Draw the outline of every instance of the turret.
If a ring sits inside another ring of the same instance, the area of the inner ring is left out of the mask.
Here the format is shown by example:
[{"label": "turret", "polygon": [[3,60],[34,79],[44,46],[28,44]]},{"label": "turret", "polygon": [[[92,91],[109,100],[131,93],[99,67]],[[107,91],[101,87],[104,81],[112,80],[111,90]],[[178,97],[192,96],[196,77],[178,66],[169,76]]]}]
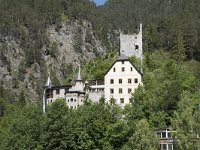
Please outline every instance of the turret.
[{"label": "turret", "polygon": [[74,80],[74,84],[71,90],[74,91],[84,91],[84,85],[83,81],[81,77],[81,71],[80,64],[78,64],[79,69],[78,72],[76,79]]},{"label": "turret", "polygon": [[45,88],[51,88],[52,87],[52,83],[50,77],[50,73],[49,73],[46,84],[45,83]]},{"label": "turret", "polygon": [[43,94],[43,112],[45,113],[46,112],[47,104],[47,98],[49,98],[49,93],[48,93],[48,97],[47,95],[47,92],[50,92],[51,91],[47,91],[47,90],[52,88],[52,83],[50,77],[50,73],[49,73],[46,84],[45,83]]}]

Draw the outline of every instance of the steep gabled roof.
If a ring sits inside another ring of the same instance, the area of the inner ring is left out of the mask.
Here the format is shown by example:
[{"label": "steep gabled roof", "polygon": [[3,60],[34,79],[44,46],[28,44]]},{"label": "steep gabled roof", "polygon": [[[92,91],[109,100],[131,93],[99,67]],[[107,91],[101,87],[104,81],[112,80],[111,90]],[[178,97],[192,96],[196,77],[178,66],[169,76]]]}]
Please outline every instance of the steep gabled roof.
[{"label": "steep gabled roof", "polygon": [[108,72],[109,72],[116,62],[121,61],[129,61],[131,64],[142,77],[143,75],[134,64],[130,61],[128,57],[123,54],[121,55],[117,58],[117,59],[108,70],[105,74],[104,76],[106,76]]}]

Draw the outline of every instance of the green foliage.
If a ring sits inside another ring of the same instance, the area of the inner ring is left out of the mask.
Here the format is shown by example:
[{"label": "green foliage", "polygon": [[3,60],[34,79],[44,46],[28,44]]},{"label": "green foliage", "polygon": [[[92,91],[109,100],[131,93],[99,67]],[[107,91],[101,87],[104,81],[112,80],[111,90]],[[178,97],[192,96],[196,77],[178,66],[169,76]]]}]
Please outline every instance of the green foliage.
[{"label": "green foliage", "polygon": [[[174,130],[178,149],[192,149],[200,145],[196,137],[200,130],[199,106],[200,72],[199,62],[195,61],[185,61],[188,59],[200,59],[200,54],[199,13],[199,0],[187,1],[183,1],[155,0],[151,1],[145,0],[109,0],[104,7],[95,8],[94,4],[87,0],[59,0],[55,1],[49,0],[44,1],[38,0],[33,1],[29,0],[14,0],[10,1],[0,0],[0,33],[1,37],[13,37],[19,46],[25,53],[24,61],[20,65],[18,73],[18,79],[23,81],[27,68],[37,63],[43,69],[42,47],[45,46],[49,49],[50,56],[56,58],[57,54],[57,43],[50,44],[46,35],[46,29],[53,25],[58,30],[63,22],[68,21],[85,19],[91,21],[95,37],[99,39],[106,48],[117,49],[119,44],[117,39],[117,31],[121,30],[125,33],[130,33],[137,32],[138,26],[141,21],[144,26],[143,35],[145,55],[144,62],[144,73],[143,80],[144,84],[137,89],[133,95],[131,104],[126,106],[123,110],[116,106],[114,99],[111,99],[111,105],[106,104],[104,98],[101,98],[99,104],[93,104],[89,101],[75,111],[68,108],[63,100],[58,100],[49,106],[47,113],[43,114],[39,107],[30,105],[25,103],[26,98],[23,91],[20,94],[19,101],[19,105],[13,104],[12,97],[0,84],[0,149],[71,149],[100,149],[104,150],[121,149],[148,149],[156,149],[158,144],[154,135],[154,129],[169,126]],[[116,50],[107,54],[99,57],[89,62],[83,69],[82,74],[85,79],[102,79],[106,72],[116,60],[117,54]],[[75,35],[74,49],[81,54],[83,44],[82,30],[80,29],[79,34]],[[72,65],[61,64],[62,72],[68,82],[73,77],[69,75],[73,70]],[[2,41],[0,58],[3,64],[11,65],[4,54],[8,49],[8,45]],[[93,44],[91,34],[86,32],[86,42]],[[53,85],[60,83],[56,77],[55,72],[52,72]],[[129,59],[139,68],[141,63],[133,57]]]},{"label": "green foliage", "polygon": [[180,141],[177,141],[177,145],[179,149],[190,149],[197,148],[199,145],[200,147],[200,142],[198,138],[197,140],[197,135],[198,135],[200,130],[199,125],[200,127],[199,115],[199,111],[196,106],[199,104],[200,104],[200,99],[199,94],[196,94],[194,95],[187,91],[184,91],[181,96],[181,99],[179,103],[178,104],[178,110],[174,113],[174,117],[172,120],[172,126],[176,131],[174,134],[174,136]]},{"label": "green foliage", "polygon": [[120,120],[118,121],[114,124],[109,125],[106,133],[106,137],[109,142],[113,147],[115,149],[120,149],[123,145],[125,143],[128,141],[128,126],[124,121]]},{"label": "green foliage", "polygon": [[111,52],[105,55],[101,56],[98,57],[93,60],[91,60],[88,64],[87,63],[84,67],[82,75],[83,75],[85,79],[89,80],[96,79],[103,79],[105,74],[106,74],[106,73],[110,68],[116,59],[117,55],[117,52],[113,51],[115,52]]},{"label": "green foliage", "polygon": [[12,120],[8,126],[7,133],[6,133],[3,141],[4,141],[2,149],[8,150],[13,149],[32,149],[37,148],[37,147],[39,143],[39,137],[41,130],[41,119],[42,111],[40,111],[37,107],[33,106],[29,106],[27,107],[26,107],[13,116]]},{"label": "green foliage", "polygon": [[19,96],[19,105],[21,106],[25,106],[26,105],[26,101],[24,93],[24,91],[22,90]]},{"label": "green foliage", "polygon": [[140,120],[136,125],[135,131],[131,137],[130,137],[128,142],[127,145],[130,148],[128,149],[141,150],[153,150],[158,149],[159,145],[156,136],[155,132],[150,128],[148,122],[144,119],[142,120]]}]

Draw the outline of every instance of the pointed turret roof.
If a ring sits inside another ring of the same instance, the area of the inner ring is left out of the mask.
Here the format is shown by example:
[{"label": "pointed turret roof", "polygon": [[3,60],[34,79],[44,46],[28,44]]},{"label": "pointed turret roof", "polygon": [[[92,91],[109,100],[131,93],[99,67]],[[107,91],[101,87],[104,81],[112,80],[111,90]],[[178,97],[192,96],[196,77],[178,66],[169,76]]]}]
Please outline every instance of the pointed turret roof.
[{"label": "pointed turret roof", "polygon": [[79,70],[77,76],[76,81],[82,81],[81,75],[80,71],[81,73],[80,64],[78,64],[79,68]]},{"label": "pointed turret roof", "polygon": [[51,88],[52,87],[52,83],[50,77],[50,73],[49,73],[46,84],[45,86]]}]

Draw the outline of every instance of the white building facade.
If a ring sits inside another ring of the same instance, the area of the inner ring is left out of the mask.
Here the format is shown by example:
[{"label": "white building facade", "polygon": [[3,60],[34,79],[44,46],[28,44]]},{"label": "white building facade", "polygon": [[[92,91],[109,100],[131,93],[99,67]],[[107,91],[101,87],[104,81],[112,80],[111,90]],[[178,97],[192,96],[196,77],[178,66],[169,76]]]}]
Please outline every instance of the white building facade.
[{"label": "white building facade", "polygon": [[111,98],[114,98],[116,103],[117,104],[122,107],[123,107],[130,102],[132,95],[132,94],[139,85],[142,85],[142,76],[141,74],[136,68],[129,60],[125,55],[121,55],[115,62],[107,73],[104,78],[105,86],[104,84],[105,89],[104,90],[106,101],[109,102]]}]

